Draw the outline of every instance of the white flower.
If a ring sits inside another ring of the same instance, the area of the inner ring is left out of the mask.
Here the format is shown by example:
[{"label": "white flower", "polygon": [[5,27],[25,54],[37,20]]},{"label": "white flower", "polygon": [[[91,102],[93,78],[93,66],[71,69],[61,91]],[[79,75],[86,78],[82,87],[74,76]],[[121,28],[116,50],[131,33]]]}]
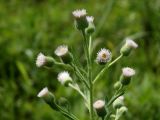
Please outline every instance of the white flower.
[{"label": "white flower", "polygon": [[55,54],[60,57],[66,55],[68,52],[68,46],[64,45],[61,45],[57,47],[55,51]]},{"label": "white flower", "polygon": [[126,41],[126,45],[132,48],[137,48],[138,46],[138,44],[134,41],[131,39],[127,38]]},{"label": "white flower", "polygon": [[72,81],[72,79],[67,71],[62,71],[64,72],[61,72],[58,74],[58,78],[57,78],[59,82],[63,85],[64,85],[70,81]]},{"label": "white flower", "polygon": [[43,97],[49,93],[47,92],[49,92],[47,87],[43,88],[38,94],[37,97]]},{"label": "white flower", "polygon": [[94,17],[92,16],[87,16],[86,18],[89,23],[94,21]]},{"label": "white flower", "polygon": [[44,54],[40,53],[39,53],[36,60],[36,66],[38,67],[42,67],[46,62],[46,56]]},{"label": "white flower", "polygon": [[102,48],[97,54],[96,62],[97,61],[99,63],[105,63],[109,61],[110,61],[112,56],[111,57],[111,53],[108,49]]},{"label": "white flower", "polygon": [[85,9],[81,9],[83,10],[76,10],[72,12],[72,13],[75,18],[80,18],[86,16],[86,14],[87,14]]},{"label": "white flower", "polygon": [[101,100],[96,100],[98,101],[94,102],[93,107],[96,109],[100,109],[104,107],[105,105],[105,101]]},{"label": "white flower", "polygon": [[128,77],[133,77],[131,76],[135,75],[135,70],[131,68],[127,67],[126,67],[122,69],[122,72],[123,76]]}]

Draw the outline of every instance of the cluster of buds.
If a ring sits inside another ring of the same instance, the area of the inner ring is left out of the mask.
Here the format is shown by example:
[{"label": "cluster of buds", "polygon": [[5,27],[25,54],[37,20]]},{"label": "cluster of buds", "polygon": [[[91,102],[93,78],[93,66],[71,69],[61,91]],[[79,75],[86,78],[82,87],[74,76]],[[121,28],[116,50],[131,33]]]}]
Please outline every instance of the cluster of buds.
[{"label": "cluster of buds", "polygon": [[[58,46],[54,52],[56,56],[58,56],[62,61],[60,62],[70,63],[72,60],[72,58],[69,52],[68,47],[67,45],[61,45],[59,46]],[[39,67],[45,67],[43,66],[47,67],[51,67],[55,64],[57,63],[55,59],[51,56],[46,56],[42,53],[39,53],[36,59],[36,66]]]},{"label": "cluster of buds", "polygon": [[118,97],[113,103],[113,108],[117,110],[115,117],[115,120],[117,120],[124,114],[128,111],[127,107],[125,106],[124,105],[124,97],[122,96]]},{"label": "cluster of buds", "polygon": [[81,9],[83,10],[76,10],[72,12],[73,15],[75,19],[75,25],[78,30],[85,31],[87,35],[88,34],[92,34],[95,30],[95,27],[93,21],[94,21],[94,17],[92,16],[87,16],[87,13],[85,9]]}]

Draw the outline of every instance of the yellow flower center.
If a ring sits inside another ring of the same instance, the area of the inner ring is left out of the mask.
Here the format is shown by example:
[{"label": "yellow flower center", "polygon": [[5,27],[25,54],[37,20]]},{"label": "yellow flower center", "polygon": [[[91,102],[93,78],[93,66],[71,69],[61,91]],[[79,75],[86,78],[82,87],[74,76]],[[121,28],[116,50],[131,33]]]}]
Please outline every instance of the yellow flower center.
[{"label": "yellow flower center", "polygon": [[107,56],[104,52],[102,55],[102,58],[106,59],[107,57]]}]

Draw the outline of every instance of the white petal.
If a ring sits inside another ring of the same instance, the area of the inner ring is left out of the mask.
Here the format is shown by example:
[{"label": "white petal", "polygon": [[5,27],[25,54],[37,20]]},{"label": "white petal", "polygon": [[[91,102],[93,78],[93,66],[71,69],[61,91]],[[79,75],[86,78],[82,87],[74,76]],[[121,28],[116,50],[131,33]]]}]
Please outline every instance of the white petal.
[{"label": "white petal", "polygon": [[46,58],[44,54],[40,53],[39,53],[37,57],[36,64],[37,67],[40,67],[44,65],[46,61]]},{"label": "white petal", "polygon": [[46,87],[44,88],[39,92],[37,96],[40,97],[42,97],[46,95],[47,93],[48,95],[48,88]]},{"label": "white petal", "polygon": [[64,45],[60,45],[60,47],[59,45],[55,51],[55,54],[60,57],[63,56],[68,53],[68,46]]},{"label": "white petal", "polygon": [[97,109],[104,107],[105,103],[105,101],[101,100],[97,100],[93,105],[94,108]]}]

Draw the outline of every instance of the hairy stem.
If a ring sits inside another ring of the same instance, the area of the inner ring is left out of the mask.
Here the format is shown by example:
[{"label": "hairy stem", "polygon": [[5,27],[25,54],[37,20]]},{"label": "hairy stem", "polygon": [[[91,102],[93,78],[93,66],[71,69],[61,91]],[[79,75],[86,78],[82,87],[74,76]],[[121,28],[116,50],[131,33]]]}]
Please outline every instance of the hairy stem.
[{"label": "hairy stem", "polygon": [[75,85],[74,85],[70,83],[69,82],[69,86],[78,92],[83,98],[87,103],[87,99],[83,92],[82,92],[77,84]]},{"label": "hairy stem", "polygon": [[88,54],[88,58],[89,62],[88,67],[88,76],[90,87],[90,114],[91,120],[93,120],[94,117],[93,113],[94,115],[93,110],[93,89],[92,76],[92,67],[91,54],[91,46],[92,42],[91,44],[92,40],[91,35],[89,38]]},{"label": "hairy stem", "polygon": [[83,38],[84,36],[85,48],[87,60],[87,76],[89,83],[89,87],[90,85],[89,90],[89,105],[90,119],[93,120],[94,120],[93,103],[93,90],[92,75],[92,68],[91,53],[91,46],[92,42],[91,44],[92,40],[90,35],[89,38],[89,39],[88,41],[84,30],[82,30]]}]

